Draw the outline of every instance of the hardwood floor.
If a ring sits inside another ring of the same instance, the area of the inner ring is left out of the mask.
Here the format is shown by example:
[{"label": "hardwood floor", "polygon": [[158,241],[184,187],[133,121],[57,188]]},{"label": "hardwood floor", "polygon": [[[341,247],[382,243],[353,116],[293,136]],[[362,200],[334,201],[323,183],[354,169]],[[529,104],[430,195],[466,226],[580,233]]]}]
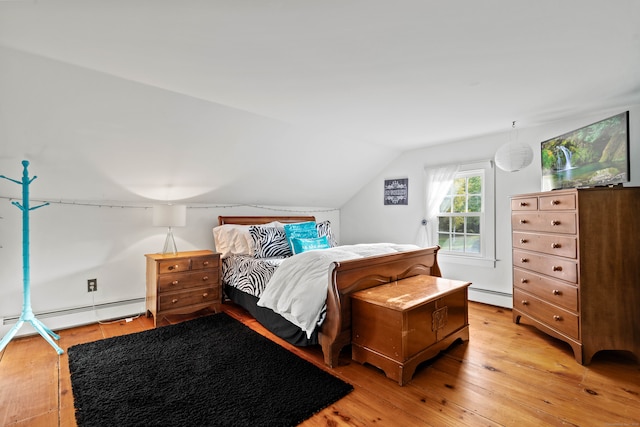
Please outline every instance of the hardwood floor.
[{"label": "hardwood floor", "polygon": [[[340,366],[330,371],[355,386],[355,390],[347,396],[304,422],[302,426],[538,426],[542,425],[611,426],[640,426],[640,365],[627,353],[599,352],[588,367],[575,362],[572,351],[567,344],[546,335],[529,326],[512,324],[511,311],[477,303],[470,303],[470,342],[455,344],[445,353],[419,367],[412,381],[402,388],[375,368],[350,361],[348,349],[341,354]],[[60,357],[39,335],[13,340],[0,355],[0,424],[4,426],[76,426],[66,352]],[[153,328],[152,319],[141,317],[129,322],[121,321],[110,324],[94,324],[61,331],[60,346],[65,349],[76,344]],[[292,347],[275,338],[239,308],[230,304],[223,304],[224,310],[259,332],[270,337],[301,356],[324,368],[320,347],[308,348]],[[177,316],[160,319],[161,325],[182,321],[193,316]]]}]

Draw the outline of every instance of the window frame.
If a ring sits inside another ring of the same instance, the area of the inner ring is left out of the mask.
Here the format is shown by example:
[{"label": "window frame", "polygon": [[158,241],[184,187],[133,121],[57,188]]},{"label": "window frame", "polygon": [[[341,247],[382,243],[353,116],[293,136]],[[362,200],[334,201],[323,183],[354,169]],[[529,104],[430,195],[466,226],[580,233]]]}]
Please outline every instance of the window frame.
[{"label": "window frame", "polygon": [[[449,262],[488,267],[495,267],[496,263],[495,254],[495,169],[492,161],[485,161],[459,165],[459,168],[455,175],[454,180],[461,177],[468,177],[474,175],[481,175],[483,183],[482,188],[482,208],[480,214],[480,253],[471,253],[448,251],[443,248],[439,252],[438,256],[444,262]],[[433,236],[438,236],[439,221],[435,220],[431,230]],[[447,217],[458,216],[476,216],[465,213],[450,213]],[[438,217],[442,216],[438,213]]]}]

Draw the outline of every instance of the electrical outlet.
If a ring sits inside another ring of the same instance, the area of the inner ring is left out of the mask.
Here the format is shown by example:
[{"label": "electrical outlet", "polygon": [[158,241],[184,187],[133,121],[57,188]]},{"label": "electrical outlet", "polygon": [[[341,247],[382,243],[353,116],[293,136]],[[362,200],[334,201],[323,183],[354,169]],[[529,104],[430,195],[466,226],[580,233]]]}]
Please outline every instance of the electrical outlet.
[{"label": "electrical outlet", "polygon": [[87,282],[87,292],[92,292],[97,291],[97,279],[88,279]]}]

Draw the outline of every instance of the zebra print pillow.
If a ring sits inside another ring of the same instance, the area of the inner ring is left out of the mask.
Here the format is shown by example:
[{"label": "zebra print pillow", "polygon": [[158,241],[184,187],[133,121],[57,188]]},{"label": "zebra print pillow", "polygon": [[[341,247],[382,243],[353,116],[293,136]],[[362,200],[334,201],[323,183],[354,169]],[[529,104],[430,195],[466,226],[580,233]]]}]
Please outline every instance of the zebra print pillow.
[{"label": "zebra print pillow", "polygon": [[318,233],[318,237],[326,236],[328,240],[331,247],[337,247],[337,242],[331,231],[331,224],[329,220],[327,220],[316,224],[316,228]]},{"label": "zebra print pillow", "polygon": [[249,231],[254,243],[254,257],[259,258],[269,258],[276,257],[291,256],[292,254],[291,250],[287,241],[285,232],[283,228],[276,227],[250,226]]}]

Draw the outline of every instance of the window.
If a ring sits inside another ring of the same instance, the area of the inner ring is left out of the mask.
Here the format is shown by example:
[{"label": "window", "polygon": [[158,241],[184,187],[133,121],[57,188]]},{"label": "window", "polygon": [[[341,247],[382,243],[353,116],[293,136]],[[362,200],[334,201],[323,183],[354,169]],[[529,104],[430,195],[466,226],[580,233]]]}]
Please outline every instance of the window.
[{"label": "window", "polygon": [[483,198],[484,176],[484,170],[461,172],[457,174],[447,194],[442,201],[437,219],[438,227],[437,231],[438,243],[444,252],[451,252],[478,255],[482,254],[482,247],[481,234],[484,230]]},{"label": "window", "polygon": [[431,232],[436,242],[441,248],[442,259],[451,262],[485,266],[495,266],[495,232],[494,171],[492,162],[487,161],[465,165],[460,165],[457,172],[453,175],[441,197],[437,214],[431,224]]}]

